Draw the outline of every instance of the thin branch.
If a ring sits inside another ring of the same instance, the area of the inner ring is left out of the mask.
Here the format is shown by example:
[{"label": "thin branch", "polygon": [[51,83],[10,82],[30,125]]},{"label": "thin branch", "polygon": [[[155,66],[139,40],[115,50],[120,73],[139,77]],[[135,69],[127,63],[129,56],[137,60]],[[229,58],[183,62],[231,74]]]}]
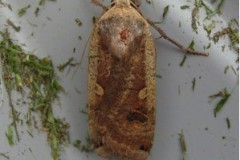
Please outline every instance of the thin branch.
[{"label": "thin branch", "polygon": [[160,33],[161,37],[162,37],[172,43],[176,46],[183,51],[188,54],[203,56],[208,56],[209,54],[210,53],[195,51],[189,48],[185,48],[185,47],[174,40],[166,35],[166,33],[152,21],[148,19],[146,19],[149,24]]}]

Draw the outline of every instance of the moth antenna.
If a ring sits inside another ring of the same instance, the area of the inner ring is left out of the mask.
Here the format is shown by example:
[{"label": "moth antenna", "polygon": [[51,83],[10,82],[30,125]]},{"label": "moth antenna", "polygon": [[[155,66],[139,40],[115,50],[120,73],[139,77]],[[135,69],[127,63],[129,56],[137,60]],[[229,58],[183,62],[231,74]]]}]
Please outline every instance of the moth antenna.
[{"label": "moth antenna", "polygon": [[140,7],[141,3],[141,1],[139,0],[131,0],[130,3],[132,7],[136,8],[136,9]]},{"label": "moth antenna", "polygon": [[75,70],[72,76],[72,80],[73,79],[81,65],[85,54],[86,53],[86,49],[87,47],[91,36],[89,35],[85,45],[83,51],[81,55],[80,61],[79,61]]},{"label": "moth antenna", "polygon": [[111,0],[110,5],[111,3],[111,7],[113,7],[115,4],[115,0]]},{"label": "moth antenna", "polygon": [[97,6],[101,7],[101,8],[106,11],[110,8],[109,7],[103,4],[103,3],[98,0],[91,0],[91,2]]}]

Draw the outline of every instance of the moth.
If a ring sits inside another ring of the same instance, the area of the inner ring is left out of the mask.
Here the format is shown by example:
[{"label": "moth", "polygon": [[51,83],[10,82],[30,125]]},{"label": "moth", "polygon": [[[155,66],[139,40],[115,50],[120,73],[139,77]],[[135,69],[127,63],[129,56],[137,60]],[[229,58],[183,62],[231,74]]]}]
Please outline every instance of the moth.
[{"label": "moth", "polygon": [[[88,101],[89,131],[90,137],[96,151],[100,156],[108,158],[115,157],[122,159],[137,160],[145,160],[149,155],[153,144],[155,124],[156,92],[156,54],[152,36],[149,30],[149,24],[153,25],[165,39],[171,40],[170,38],[166,36],[162,30],[156,26],[149,20],[145,19],[137,9],[138,1],[122,0],[114,0],[111,8],[106,7],[96,0],[91,0],[97,5],[103,8],[105,11],[95,24],[91,35],[89,53],[88,80]],[[192,50],[183,48],[181,45],[172,40],[174,44],[188,53],[196,54]]]}]

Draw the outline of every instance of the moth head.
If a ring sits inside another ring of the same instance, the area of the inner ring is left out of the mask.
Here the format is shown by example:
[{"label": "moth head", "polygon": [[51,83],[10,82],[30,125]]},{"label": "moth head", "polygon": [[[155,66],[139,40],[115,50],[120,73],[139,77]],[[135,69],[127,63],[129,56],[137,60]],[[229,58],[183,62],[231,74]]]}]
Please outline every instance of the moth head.
[{"label": "moth head", "polygon": [[111,0],[111,6],[116,6],[114,5],[121,6],[121,5],[124,6],[124,5],[127,6],[131,6],[135,8],[138,8],[141,4],[141,0]]}]

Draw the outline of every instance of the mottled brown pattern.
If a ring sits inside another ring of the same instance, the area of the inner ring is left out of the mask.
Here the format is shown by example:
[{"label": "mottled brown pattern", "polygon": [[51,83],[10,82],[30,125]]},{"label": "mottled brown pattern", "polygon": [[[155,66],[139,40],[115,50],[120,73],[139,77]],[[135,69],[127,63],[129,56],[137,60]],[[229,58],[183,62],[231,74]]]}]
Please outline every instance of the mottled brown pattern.
[{"label": "mottled brown pattern", "polygon": [[[152,144],[154,131],[155,115],[155,51],[153,45],[151,36],[149,32],[147,23],[136,10],[131,7],[113,7],[111,13],[111,9],[103,15],[95,27],[93,32],[90,49],[90,56],[95,56],[89,58],[89,114],[90,136],[98,154],[105,157],[114,157],[125,158],[133,160],[144,160],[148,157]],[[139,97],[139,93],[146,88],[147,94],[144,98]],[[103,93],[96,91],[94,84],[103,89]]]}]

